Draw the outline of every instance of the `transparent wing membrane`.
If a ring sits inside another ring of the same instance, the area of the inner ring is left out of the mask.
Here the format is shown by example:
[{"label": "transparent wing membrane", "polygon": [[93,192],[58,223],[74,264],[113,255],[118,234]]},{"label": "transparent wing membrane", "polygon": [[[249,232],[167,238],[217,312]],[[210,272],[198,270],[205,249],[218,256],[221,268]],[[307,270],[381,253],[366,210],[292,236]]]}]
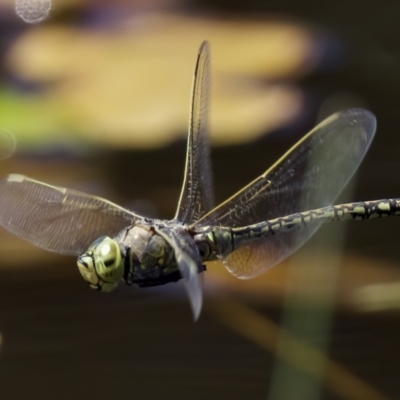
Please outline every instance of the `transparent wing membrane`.
[{"label": "transparent wing membrane", "polygon": [[266,172],[219,206],[215,208],[193,225],[204,226],[211,224],[236,227],[243,226],[309,209],[321,207],[331,204],[354,173],[369,148],[374,135],[376,126],[375,117],[370,112],[360,109],[352,109],[335,114],[322,122],[294,146]]},{"label": "transparent wing membrane", "polygon": [[[214,209],[194,224],[194,228],[210,225],[233,227],[241,227],[312,209],[324,207],[332,204],[342,189],[354,173],[367,152],[375,133],[376,121],[372,113],[362,109],[352,109],[335,114],[321,123],[294,146],[266,172],[232,197]],[[293,231],[280,233],[266,238],[249,241],[224,258],[225,265],[233,274],[243,278],[249,278],[260,274],[292,253],[307,240],[317,230],[321,223],[316,222],[309,226]]]},{"label": "transparent wing membrane", "polygon": [[320,226],[322,222],[315,221],[314,223],[294,231],[282,232],[263,238],[251,240],[238,247],[238,249],[227,255],[222,260],[226,268],[234,275],[240,278],[246,279],[254,277],[263,273],[268,269],[274,266],[294,252],[312,236]]},{"label": "transparent wing membrane", "polygon": [[203,42],[199,50],[194,76],[192,92],[189,129],[188,134],[186,162],[183,185],[175,218],[180,222],[186,224],[190,224],[197,220],[212,208],[214,204],[213,187],[211,164],[208,134],[208,116],[210,84],[210,65],[209,46],[207,42]]},{"label": "transparent wing membrane", "polygon": [[0,181],[0,224],[9,231],[24,239],[47,250],[64,254],[77,255],[85,251],[94,240],[102,236],[114,236],[125,227],[129,226],[140,217],[104,199],[75,191],[46,184],[21,175],[13,174]]},{"label": "transparent wing membrane", "polygon": [[202,282],[199,275],[199,267],[201,267],[201,262],[198,250],[193,240],[185,230],[179,230],[163,229],[160,227],[155,229],[169,244],[173,249],[176,261],[185,286],[185,289],[188,295],[194,318],[196,321],[201,313],[203,294]]}]

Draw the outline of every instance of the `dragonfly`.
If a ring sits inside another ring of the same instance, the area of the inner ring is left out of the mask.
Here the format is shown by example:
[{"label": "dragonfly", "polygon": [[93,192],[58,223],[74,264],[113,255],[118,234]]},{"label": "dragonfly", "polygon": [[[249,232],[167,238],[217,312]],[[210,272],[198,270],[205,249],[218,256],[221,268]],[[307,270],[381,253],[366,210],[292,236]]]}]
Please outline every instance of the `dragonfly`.
[{"label": "dragonfly", "polygon": [[359,108],[342,111],[326,119],[307,134],[264,173],[220,205],[214,207],[213,183],[208,132],[208,121],[210,82],[210,54],[208,42],[203,42],[199,49],[193,80],[184,177],[175,217],[169,221],[145,217],[102,198],[42,182],[17,174],[11,174],[0,180],[0,225],[16,235],[48,251],[77,256],[78,269],[91,288],[110,293],[120,282],[141,287],[155,286],[183,280],[188,295],[195,320],[199,317],[203,300],[201,275],[206,269],[205,262],[220,260],[233,275],[243,279],[256,277],[287,257],[307,241],[323,223],[350,219],[357,220],[400,215],[400,199],[386,199],[334,205],[335,199],[359,166],[370,146],[376,130],[376,119],[371,112]]}]

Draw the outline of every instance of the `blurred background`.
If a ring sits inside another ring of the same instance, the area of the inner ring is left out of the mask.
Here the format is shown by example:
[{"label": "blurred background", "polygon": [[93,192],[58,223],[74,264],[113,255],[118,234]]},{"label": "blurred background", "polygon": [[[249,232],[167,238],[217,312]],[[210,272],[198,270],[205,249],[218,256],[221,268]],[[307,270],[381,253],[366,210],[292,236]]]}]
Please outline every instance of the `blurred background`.
[{"label": "blurred background", "polygon": [[[212,61],[211,137],[216,197],[219,203],[259,175],[320,120],[338,110],[364,106],[377,116],[379,131],[358,173],[340,200],[359,201],[400,196],[398,173],[400,169],[400,96],[400,2],[388,1],[381,5],[374,1],[214,0],[53,0],[50,12],[45,0],[38,15],[26,12],[26,1],[0,0],[0,138],[0,156],[11,154],[7,131],[14,135],[17,147],[11,157],[0,161],[0,174],[20,173],[45,182],[97,194],[150,217],[171,218],[174,214],[182,182],[192,74],[198,47],[204,39],[210,40]],[[189,305],[181,283],[148,289],[122,287],[107,296],[90,290],[78,274],[75,259],[44,252],[1,230],[0,235],[0,399],[275,399],[400,399],[399,362],[400,309],[399,220],[392,219],[326,225],[298,254],[256,279],[245,281],[234,278],[220,264],[210,264],[205,275],[205,306],[199,322],[193,323]]]}]

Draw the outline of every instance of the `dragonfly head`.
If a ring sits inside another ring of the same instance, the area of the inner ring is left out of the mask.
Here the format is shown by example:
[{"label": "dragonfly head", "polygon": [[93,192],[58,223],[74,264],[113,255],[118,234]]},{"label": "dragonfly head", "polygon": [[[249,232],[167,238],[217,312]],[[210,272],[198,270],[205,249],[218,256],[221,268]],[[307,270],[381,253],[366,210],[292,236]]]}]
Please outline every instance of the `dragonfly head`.
[{"label": "dragonfly head", "polygon": [[110,292],[117,286],[124,273],[124,269],[123,260],[118,242],[108,237],[101,237],[94,242],[85,253],[79,256],[77,262],[79,270],[84,279],[89,283],[91,288],[106,292]]}]

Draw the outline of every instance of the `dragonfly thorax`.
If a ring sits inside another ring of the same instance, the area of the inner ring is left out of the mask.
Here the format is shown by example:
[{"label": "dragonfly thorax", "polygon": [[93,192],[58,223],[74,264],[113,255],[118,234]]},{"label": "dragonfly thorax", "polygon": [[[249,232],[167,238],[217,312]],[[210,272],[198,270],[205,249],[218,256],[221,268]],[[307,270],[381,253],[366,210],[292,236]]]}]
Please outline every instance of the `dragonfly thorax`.
[{"label": "dragonfly thorax", "polygon": [[124,278],[127,284],[137,284],[140,286],[150,286],[163,284],[166,276],[173,272],[176,272],[177,268],[173,250],[167,242],[149,226],[144,226],[138,225],[131,228],[123,239],[121,244],[127,249],[126,256],[130,265],[128,273]]},{"label": "dragonfly thorax", "polygon": [[85,253],[78,257],[78,267],[81,274],[85,280],[89,283],[91,288],[106,292],[112,291],[117,285],[123,276],[124,272],[124,264],[119,245],[117,241],[107,237],[101,237],[94,242]]}]

